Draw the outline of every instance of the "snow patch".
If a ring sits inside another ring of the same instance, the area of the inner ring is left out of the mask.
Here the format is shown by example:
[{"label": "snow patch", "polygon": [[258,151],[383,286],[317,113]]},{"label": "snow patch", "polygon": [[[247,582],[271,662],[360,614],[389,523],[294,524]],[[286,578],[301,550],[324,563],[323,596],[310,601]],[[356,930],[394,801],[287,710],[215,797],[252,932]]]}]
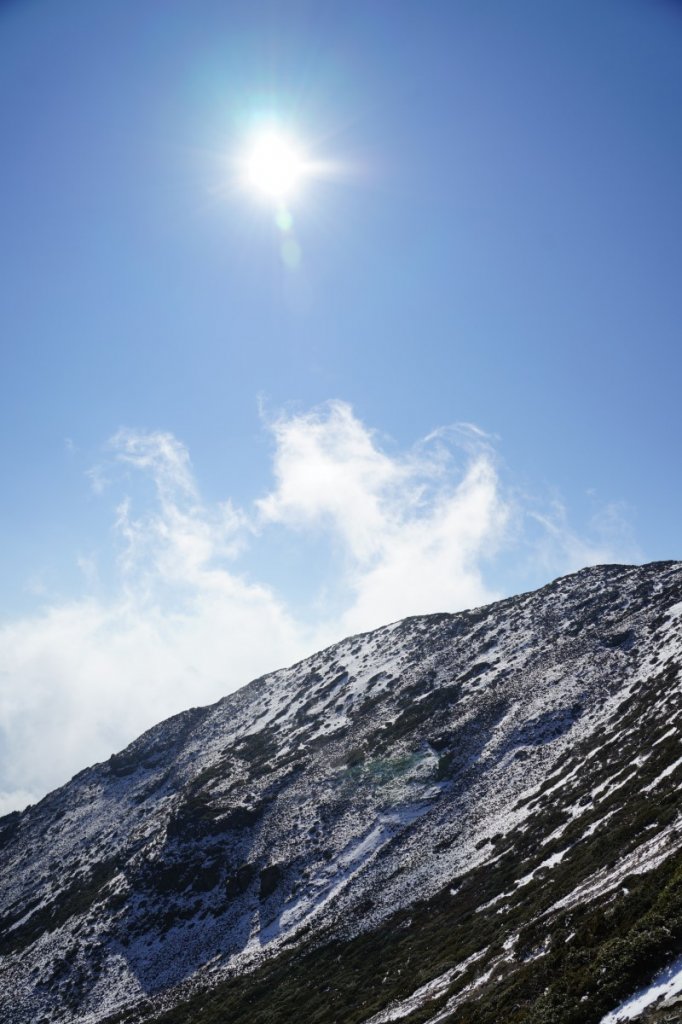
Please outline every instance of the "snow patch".
[{"label": "snow patch", "polygon": [[603,1017],[600,1024],[617,1024],[638,1018],[644,1010],[656,1002],[675,997],[682,992],[682,956],[668,967],[656,975],[649,986],[641,990],[620,1005],[616,1010],[612,1011]]}]

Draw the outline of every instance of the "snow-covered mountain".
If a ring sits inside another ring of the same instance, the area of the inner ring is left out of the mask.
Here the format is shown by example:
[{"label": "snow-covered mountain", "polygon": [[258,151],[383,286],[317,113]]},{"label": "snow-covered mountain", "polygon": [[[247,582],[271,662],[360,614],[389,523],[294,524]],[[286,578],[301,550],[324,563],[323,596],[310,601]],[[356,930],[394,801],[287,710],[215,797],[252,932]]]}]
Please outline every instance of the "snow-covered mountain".
[{"label": "snow-covered mountain", "polygon": [[[584,570],[540,590],[461,614],[417,617],[346,640],[285,670],[262,677],[210,707],[195,708],[158,725],[108,761],[87,769],[35,806],[0,819],[0,1016],[4,1024],[161,1020],[168,1024],[276,1024],[280,1022],[515,1024],[613,1024],[624,1012],[641,1021],[680,1021],[675,978],[682,984],[682,743],[682,562],[635,567],[607,566]],[[659,980],[665,1000],[653,1001]]]}]

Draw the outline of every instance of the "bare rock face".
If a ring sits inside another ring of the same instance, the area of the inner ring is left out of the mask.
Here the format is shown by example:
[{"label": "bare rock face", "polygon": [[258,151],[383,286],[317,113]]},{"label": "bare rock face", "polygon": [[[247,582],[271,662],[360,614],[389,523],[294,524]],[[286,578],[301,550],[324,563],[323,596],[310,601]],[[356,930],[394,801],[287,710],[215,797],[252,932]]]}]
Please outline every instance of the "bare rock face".
[{"label": "bare rock face", "polygon": [[[349,639],[292,667],[258,679],[209,708],[193,709],[160,724],[108,761],[90,768],[28,810],[0,818],[0,1018],[8,1024],[157,1020],[175,1024],[318,1022],[381,1024],[387,1021],[556,1024],[615,1023],[619,1006],[682,953],[682,746],[680,739],[682,636],[682,562],[636,567],[606,566],[582,571],[537,591],[468,612],[413,618]],[[651,1020],[679,1020],[671,1009],[652,999],[640,1009]]]}]

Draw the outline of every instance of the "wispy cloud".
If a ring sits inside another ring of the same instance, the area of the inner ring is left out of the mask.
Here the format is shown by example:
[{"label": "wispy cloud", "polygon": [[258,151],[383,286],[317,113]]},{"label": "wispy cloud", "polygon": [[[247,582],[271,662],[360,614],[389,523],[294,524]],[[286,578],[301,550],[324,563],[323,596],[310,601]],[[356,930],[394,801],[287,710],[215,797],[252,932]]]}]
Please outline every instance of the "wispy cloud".
[{"label": "wispy cloud", "polygon": [[370,628],[407,615],[479,604],[498,595],[483,582],[482,563],[503,541],[511,509],[501,492],[493,454],[486,436],[476,428],[436,432],[407,452],[391,456],[382,450],[375,435],[356,418],[348,405],[337,402],[309,414],[278,419],[272,426],[276,443],[275,464],[276,489],[257,504],[264,522],[278,522],[298,530],[323,528],[344,548],[345,580],[352,596],[341,620],[346,631]]},{"label": "wispy cloud", "polygon": [[541,510],[529,507],[525,516],[539,527],[531,541],[534,561],[538,567],[548,578],[587,566],[620,562],[636,562],[642,559],[642,553],[635,539],[632,523],[633,511],[622,502],[612,502],[601,505],[593,495],[592,503],[594,507],[585,532],[580,534],[571,525],[566,504],[559,498],[555,497]]},{"label": "wispy cloud", "polygon": [[[112,495],[118,569],[114,580],[103,581],[95,551],[79,557],[86,593],[70,601],[54,600],[32,615],[0,625],[0,812],[37,798],[84,765],[103,758],[155,722],[188,706],[210,702],[264,671],[279,667],[345,635],[416,613],[460,609],[499,597],[496,560],[518,558],[537,565],[538,581],[595,561],[633,557],[627,517],[617,505],[599,508],[587,538],[571,528],[563,505],[521,501],[505,483],[491,438],[473,424],[438,430],[406,451],[396,451],[357,418],[349,406],[337,401],[310,412],[279,417],[268,425],[273,441],[273,486],[245,510],[228,501],[209,505],[203,500],[186,447],[169,432],[117,432],[91,481],[107,480],[100,500]],[[248,572],[265,545],[321,543],[332,554],[324,587],[331,600],[295,610],[289,593]],[[152,484],[152,499],[142,502],[133,484],[140,476]]]}]

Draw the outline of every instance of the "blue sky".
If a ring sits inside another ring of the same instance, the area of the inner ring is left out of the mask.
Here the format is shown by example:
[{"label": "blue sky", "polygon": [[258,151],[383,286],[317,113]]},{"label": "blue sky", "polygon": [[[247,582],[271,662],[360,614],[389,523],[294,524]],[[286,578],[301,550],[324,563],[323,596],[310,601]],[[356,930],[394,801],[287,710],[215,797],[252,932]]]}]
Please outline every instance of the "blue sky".
[{"label": "blue sky", "polygon": [[[0,99],[4,152],[0,167],[0,308],[4,336],[1,418],[2,516],[0,801],[9,807],[33,798],[169,712],[218,697],[250,677],[354,630],[414,612],[458,608],[534,586],[591,561],[680,558],[680,357],[682,221],[682,10],[677,3],[628,0],[326,3],[110,2],[23,0],[0,8]],[[291,207],[301,265],[286,267],[271,210],[229,185],[230,168],[256,112],[271,112],[337,173],[308,183]],[[36,742],[47,752],[30,770],[17,751]]]}]

